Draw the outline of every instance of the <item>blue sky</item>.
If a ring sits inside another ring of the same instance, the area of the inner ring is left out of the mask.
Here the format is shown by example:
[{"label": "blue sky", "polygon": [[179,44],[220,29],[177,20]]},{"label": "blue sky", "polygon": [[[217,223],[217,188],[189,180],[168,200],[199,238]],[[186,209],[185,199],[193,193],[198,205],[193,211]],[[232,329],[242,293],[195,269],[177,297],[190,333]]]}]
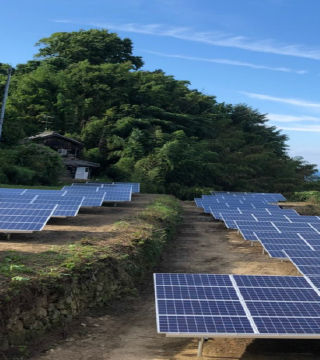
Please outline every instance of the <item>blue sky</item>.
[{"label": "blue sky", "polygon": [[245,103],[262,113],[268,114],[268,125],[276,127],[289,137],[289,156],[301,156],[310,163],[320,165],[320,98],[319,94],[320,70],[319,16],[320,4],[317,0],[156,0],[0,0],[0,10],[2,17],[0,24],[1,44],[0,61],[14,65],[31,60],[37,49],[34,45],[38,40],[55,32],[95,28],[106,28],[122,37],[129,37],[134,43],[134,55],[142,56],[145,62],[144,70],[160,69],[180,80],[190,80],[191,87],[216,97],[217,101],[234,104]]}]

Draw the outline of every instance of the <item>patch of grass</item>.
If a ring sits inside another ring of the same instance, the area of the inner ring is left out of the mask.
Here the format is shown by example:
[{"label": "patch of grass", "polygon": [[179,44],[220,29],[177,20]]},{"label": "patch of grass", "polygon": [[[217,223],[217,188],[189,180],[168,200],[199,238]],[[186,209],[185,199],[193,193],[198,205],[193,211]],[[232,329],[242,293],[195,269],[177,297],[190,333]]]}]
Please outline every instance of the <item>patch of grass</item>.
[{"label": "patch of grass", "polygon": [[[23,284],[29,280],[41,282],[43,287],[47,283],[51,283],[53,279],[60,279],[79,274],[93,268],[97,265],[107,261],[125,261],[124,271],[132,271],[132,275],[141,272],[140,268],[144,267],[149,268],[156,263],[167,241],[173,234],[175,228],[181,219],[180,215],[181,209],[179,201],[172,196],[161,196],[143,211],[130,218],[113,223],[113,233],[111,237],[87,237],[71,245],[52,246],[50,250],[38,253],[27,253],[16,251],[2,251],[0,261],[0,282],[8,284],[10,289],[10,283],[14,283],[16,291],[18,283]],[[1,293],[6,289],[2,286]],[[139,263],[141,261],[146,263]]]}]

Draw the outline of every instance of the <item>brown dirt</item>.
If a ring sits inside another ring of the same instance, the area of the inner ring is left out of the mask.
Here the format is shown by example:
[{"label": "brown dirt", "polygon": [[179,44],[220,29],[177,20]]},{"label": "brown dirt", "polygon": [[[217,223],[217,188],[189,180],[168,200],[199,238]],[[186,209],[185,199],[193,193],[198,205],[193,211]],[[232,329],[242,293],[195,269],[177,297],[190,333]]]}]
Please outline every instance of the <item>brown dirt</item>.
[{"label": "brown dirt", "polygon": [[[67,338],[60,341],[56,338],[49,339],[46,352],[32,358],[32,360],[181,360],[197,358],[197,343],[196,339],[176,338],[166,338],[156,332],[156,327],[152,275],[150,275],[143,290],[137,298],[116,303],[105,309],[93,312],[81,320],[77,329],[70,329]],[[205,214],[191,202],[184,202],[184,221],[175,239],[167,248],[157,272],[215,273],[222,274],[298,275],[292,263],[269,258],[268,255],[263,254],[259,245],[252,246],[233,231],[227,230],[221,222],[217,222],[209,215]],[[205,344],[202,359],[229,360],[239,359],[244,360],[320,360],[320,342],[316,340],[264,340],[242,339],[211,339]],[[82,234],[103,231],[106,224],[117,220],[149,200],[149,196],[140,195],[133,199],[132,205],[125,205],[109,209],[108,216],[98,216],[100,209],[93,213],[79,214],[83,221],[77,223],[77,219],[65,220],[67,229],[63,229],[61,225],[54,225],[57,229],[48,228],[49,233],[40,241],[33,240],[33,252],[40,246],[48,246],[53,242],[67,240],[72,242]],[[88,220],[92,215],[92,221]],[[17,241],[13,245],[17,246]]]}]

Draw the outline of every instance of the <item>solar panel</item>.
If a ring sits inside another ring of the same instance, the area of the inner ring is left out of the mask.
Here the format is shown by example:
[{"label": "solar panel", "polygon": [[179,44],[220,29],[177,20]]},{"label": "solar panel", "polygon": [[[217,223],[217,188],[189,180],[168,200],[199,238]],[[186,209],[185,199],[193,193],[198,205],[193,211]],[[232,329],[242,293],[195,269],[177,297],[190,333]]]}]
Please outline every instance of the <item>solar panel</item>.
[{"label": "solar panel", "polygon": [[306,233],[307,232],[301,233],[301,237],[306,240],[308,241],[311,240],[315,240],[319,239],[320,241],[320,234],[317,233],[313,231],[312,232]]},{"label": "solar panel", "polygon": [[298,288],[311,288],[311,285],[302,277],[294,276],[258,275],[232,275],[238,287],[255,288]]},{"label": "solar panel", "polygon": [[105,193],[104,201],[107,202],[114,202],[131,201],[132,191],[133,190],[129,187],[121,187],[123,188],[113,189],[108,188],[104,189]]},{"label": "solar panel", "polygon": [[267,334],[288,334],[292,335],[299,334],[300,336],[304,335],[308,335],[315,334],[319,337],[320,329],[320,318],[310,318],[312,317],[304,318],[280,318],[274,317],[270,318],[264,317],[254,317],[253,319],[257,327],[259,332]]},{"label": "solar panel", "polygon": [[25,204],[31,203],[31,201],[36,197],[34,196],[31,197],[27,196],[19,195],[19,198],[18,198],[14,196],[9,196],[3,197],[5,196],[0,196],[0,202],[7,202]]},{"label": "solar panel", "polygon": [[140,193],[140,183],[127,183],[113,182],[113,184],[120,185],[131,185],[132,187],[132,192],[135,193]]},{"label": "solar panel", "polygon": [[320,239],[316,239],[318,240],[306,240],[307,243],[313,247],[314,246],[320,246]]},{"label": "solar panel", "polygon": [[320,289],[320,276],[308,276],[307,278],[313,285],[314,286],[318,289]]},{"label": "solar panel", "polygon": [[283,317],[281,318],[290,317],[319,317],[320,311],[320,303],[314,302],[271,302],[263,301],[261,302],[253,301],[251,302],[247,302],[246,304],[252,316],[263,317]]},{"label": "solar panel", "polygon": [[174,285],[170,286],[162,285],[156,285],[156,291],[157,299],[197,299],[228,300],[239,300],[236,292],[234,288],[230,287],[220,287],[182,286]]},{"label": "solar panel", "polygon": [[49,209],[9,209],[5,208],[5,209],[0,208],[0,217],[5,216],[27,216],[25,215],[33,216],[35,217],[40,216],[45,212],[52,212],[52,208],[53,210],[54,206],[49,207],[48,205]]},{"label": "solar panel", "polygon": [[296,266],[300,272],[302,274],[306,276],[320,276],[320,266],[297,266],[296,264]]},{"label": "solar panel", "polygon": [[320,218],[316,216],[304,216],[306,215],[300,216],[290,216],[286,215],[286,217],[290,219],[292,222],[296,223],[300,222],[305,223],[319,223],[320,225]]},{"label": "solar panel", "polygon": [[105,193],[100,192],[102,193],[97,193],[97,195],[87,195],[87,193],[84,197],[84,199],[81,205],[82,207],[95,206],[102,206],[102,205],[104,201]]},{"label": "solar panel", "polygon": [[258,236],[256,235],[259,241],[264,245],[272,244],[273,245],[304,245],[309,246],[301,239],[280,239],[282,238],[276,239],[262,239]]},{"label": "solar panel", "polygon": [[300,258],[290,257],[289,259],[297,266],[320,266],[320,258],[311,257],[309,258]]},{"label": "solar panel", "polygon": [[270,257],[275,258],[283,258],[283,259],[287,258],[283,250],[294,250],[307,251],[312,250],[310,246],[307,245],[302,243],[300,244],[286,244],[288,245],[280,244],[282,245],[277,244],[265,243],[261,243],[261,244],[266,252],[268,253]]},{"label": "solar panel", "polygon": [[82,205],[75,206],[69,205],[58,205],[55,211],[53,212],[52,217],[73,217],[77,215],[81,206]]},{"label": "solar panel", "polygon": [[191,315],[189,314],[197,315],[228,316],[247,316],[240,301],[223,301],[207,300],[203,299],[201,300],[158,300],[157,305],[159,315]]},{"label": "solar panel", "polygon": [[258,239],[262,241],[267,240],[275,240],[275,243],[277,243],[279,239],[287,239],[291,240],[295,239],[297,240],[301,240],[301,235],[300,237],[298,233],[280,233],[275,230],[276,231],[268,232],[255,231],[255,234]]},{"label": "solar panel", "polygon": [[160,315],[157,317],[158,321],[158,332],[160,333],[194,334],[200,336],[203,334],[254,334],[250,321],[245,317],[238,317],[200,316],[172,316]]},{"label": "solar panel", "polygon": [[30,209],[39,210],[51,209],[55,208],[55,205],[50,204],[46,203],[35,204],[23,203],[2,202],[0,202],[0,203],[0,209],[25,209],[32,210]]},{"label": "solar panel", "polygon": [[45,225],[44,223],[34,223],[26,222],[28,223],[19,222],[13,223],[15,222],[0,222],[0,232],[7,233],[11,233],[26,232],[24,233],[36,231],[41,231]]},{"label": "solar panel", "polygon": [[70,205],[76,206],[81,205],[85,199],[85,197],[83,196],[69,196],[53,198],[42,195],[44,196],[39,196],[31,203],[36,204],[43,203],[52,204],[56,204],[68,206],[72,206]]},{"label": "solar panel", "polygon": [[[264,276],[230,275],[227,282],[227,275],[218,275],[214,282],[215,286],[210,286],[205,274],[176,274],[155,274],[156,309],[157,315],[157,328],[159,333],[165,333],[169,336],[228,337],[314,337],[320,337],[320,330],[316,325],[320,319],[320,307],[319,296],[309,281],[302,277],[282,276]],[[202,285],[202,278],[206,278],[206,286]],[[227,286],[219,285],[221,279]],[[307,325],[309,318],[312,326]],[[193,285],[187,285],[190,280]],[[230,281],[234,287],[230,287]],[[183,283],[184,285],[172,285]],[[230,291],[235,289],[235,293]]]},{"label": "solar panel", "polygon": [[24,190],[24,189],[2,188],[0,188],[0,195],[7,194],[21,194]]},{"label": "solar panel", "polygon": [[240,292],[242,296],[245,301],[284,301],[303,302],[307,302],[314,301],[319,302],[320,298],[318,294],[312,289],[302,288],[257,288],[240,288]]},{"label": "solar panel", "polygon": [[241,230],[239,231],[242,236],[245,240],[252,241],[258,241],[258,240],[256,236],[254,231],[248,230]]},{"label": "solar panel", "polygon": [[213,286],[213,287],[217,286],[232,287],[233,285],[230,279],[230,275],[210,274],[196,274],[174,273],[158,273],[154,275],[155,283],[158,285],[176,285],[185,286],[189,285],[194,286]]},{"label": "solar panel", "polygon": [[16,216],[6,215],[8,216],[1,216],[0,221],[0,232],[7,233],[30,232],[37,231],[41,231],[44,227],[54,211],[56,207],[56,205],[52,207],[51,211],[47,212],[48,211],[43,211],[43,215],[37,217],[28,215]]},{"label": "solar panel", "polygon": [[0,215],[0,223],[2,222],[19,223],[23,222],[24,223],[31,223],[35,222],[39,223],[46,222],[51,215],[52,211],[48,210],[47,211],[43,211],[42,215],[34,216],[36,215]]},{"label": "solar panel", "polygon": [[290,258],[291,257],[301,258],[304,257],[313,257],[320,258],[320,251],[311,251],[313,250],[305,251],[287,250],[285,250],[286,255]]}]

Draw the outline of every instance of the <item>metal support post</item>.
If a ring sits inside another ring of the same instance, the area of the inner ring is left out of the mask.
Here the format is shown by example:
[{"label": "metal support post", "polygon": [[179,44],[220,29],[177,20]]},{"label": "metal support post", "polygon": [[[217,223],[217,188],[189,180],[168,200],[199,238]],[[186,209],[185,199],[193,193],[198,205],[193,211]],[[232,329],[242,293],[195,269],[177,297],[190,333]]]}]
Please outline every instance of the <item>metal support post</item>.
[{"label": "metal support post", "polygon": [[204,342],[204,338],[200,338],[202,339],[199,339],[198,348],[197,357],[201,357],[202,355],[203,348]]}]

